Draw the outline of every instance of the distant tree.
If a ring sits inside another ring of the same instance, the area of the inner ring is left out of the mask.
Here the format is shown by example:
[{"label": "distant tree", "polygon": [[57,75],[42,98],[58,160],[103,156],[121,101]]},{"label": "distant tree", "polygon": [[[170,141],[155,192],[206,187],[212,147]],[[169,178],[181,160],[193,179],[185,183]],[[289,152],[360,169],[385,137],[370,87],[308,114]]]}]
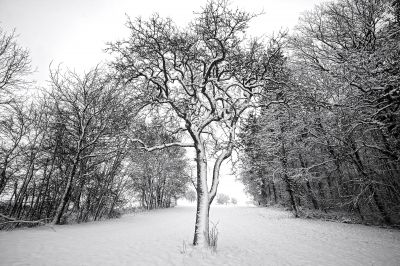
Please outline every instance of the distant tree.
[{"label": "distant tree", "polygon": [[230,200],[233,205],[237,205],[237,203],[238,203],[236,198],[232,197],[231,198]]},{"label": "distant tree", "polygon": [[194,190],[190,189],[186,192],[185,197],[188,201],[193,202],[196,200],[196,192]]},{"label": "distant tree", "polygon": [[[150,153],[137,147],[137,143],[133,143],[134,148],[125,162],[128,174],[131,179],[131,188],[137,195],[142,207],[148,209],[170,207],[171,201],[176,198],[183,197],[190,182],[190,178],[186,171],[187,165],[187,161],[185,157],[185,149],[178,147],[172,147],[168,149],[162,149],[154,151]],[[160,121],[155,121],[146,124],[144,121],[139,121],[138,130],[136,134],[140,134],[150,146],[156,143],[170,142],[178,141],[168,134]]]},{"label": "distant tree", "polygon": [[230,197],[227,195],[222,193],[218,193],[220,194],[217,194],[217,203],[220,204],[225,204],[225,205],[229,203]]}]

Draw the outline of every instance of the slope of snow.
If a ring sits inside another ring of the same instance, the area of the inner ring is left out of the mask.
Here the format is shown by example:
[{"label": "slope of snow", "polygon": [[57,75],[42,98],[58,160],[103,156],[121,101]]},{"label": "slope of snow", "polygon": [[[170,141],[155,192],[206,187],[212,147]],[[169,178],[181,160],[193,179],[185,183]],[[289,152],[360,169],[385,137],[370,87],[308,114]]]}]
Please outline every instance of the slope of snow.
[{"label": "slope of snow", "polygon": [[76,225],[56,226],[54,231],[46,227],[24,229],[0,233],[0,265],[400,265],[400,231],[356,225],[310,220],[293,219],[289,213],[270,208],[244,207],[222,207],[214,206],[211,210],[211,221],[218,223],[219,235],[218,247],[216,254],[205,248],[194,248],[190,245],[194,228],[195,209],[191,207],[177,207],[172,209],[152,211],[124,216],[120,219]]}]

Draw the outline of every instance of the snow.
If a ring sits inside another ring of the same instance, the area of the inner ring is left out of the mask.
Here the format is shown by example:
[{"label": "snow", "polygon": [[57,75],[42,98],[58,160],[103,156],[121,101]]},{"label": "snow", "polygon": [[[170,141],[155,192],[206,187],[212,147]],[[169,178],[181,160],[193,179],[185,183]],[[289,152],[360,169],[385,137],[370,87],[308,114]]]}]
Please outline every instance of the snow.
[{"label": "snow", "polygon": [[42,227],[0,232],[0,265],[400,265],[400,231],[364,226],[312,220],[294,219],[289,213],[271,208],[215,206],[211,207],[211,221],[218,223],[219,239],[216,253],[204,248],[195,248],[191,246],[195,217],[195,208],[188,206],[126,215],[120,219],[82,224],[55,226],[55,232],[47,227]]}]

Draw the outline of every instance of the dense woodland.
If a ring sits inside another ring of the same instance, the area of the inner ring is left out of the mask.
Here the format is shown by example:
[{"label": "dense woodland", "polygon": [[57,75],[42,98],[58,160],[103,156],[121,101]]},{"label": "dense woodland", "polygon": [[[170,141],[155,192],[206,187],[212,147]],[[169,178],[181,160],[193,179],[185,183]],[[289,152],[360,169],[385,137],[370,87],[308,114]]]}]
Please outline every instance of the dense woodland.
[{"label": "dense woodland", "polygon": [[[133,202],[146,209],[170,207],[178,197],[184,196],[193,181],[197,192],[196,230],[194,244],[202,242],[202,232],[208,232],[208,209],[217,193],[220,166],[234,153],[238,156],[240,178],[255,201],[263,205],[279,204],[290,208],[297,218],[309,210],[349,213],[366,222],[400,224],[400,6],[398,1],[370,0],[339,0],[322,4],[303,14],[296,28],[289,32],[281,32],[268,39],[249,38],[246,33],[249,21],[256,16],[230,7],[227,1],[209,1],[186,30],[175,26],[172,21],[156,15],[148,20],[128,20],[127,26],[132,34],[128,39],[107,44],[107,52],[116,58],[106,66],[97,66],[82,75],[61,67],[51,67],[48,86],[38,89],[29,81],[30,63],[29,52],[18,44],[15,33],[0,31],[0,228],[8,228],[23,224],[83,222],[119,216]],[[185,147],[195,147],[197,175],[194,181],[191,177],[191,168]],[[211,188],[207,186],[207,162],[213,162]]]},{"label": "dense woodland", "polygon": [[284,44],[280,61],[281,69],[275,76],[285,82],[277,85],[282,93],[276,97],[284,100],[285,104],[257,110],[247,117],[241,132],[242,147],[240,160],[242,165],[241,178],[250,193],[259,204],[281,204],[290,208],[297,217],[312,209],[323,211],[341,211],[353,214],[360,220],[369,223],[400,224],[400,109],[400,2],[369,1],[341,0],[320,5],[302,16],[296,28]]}]

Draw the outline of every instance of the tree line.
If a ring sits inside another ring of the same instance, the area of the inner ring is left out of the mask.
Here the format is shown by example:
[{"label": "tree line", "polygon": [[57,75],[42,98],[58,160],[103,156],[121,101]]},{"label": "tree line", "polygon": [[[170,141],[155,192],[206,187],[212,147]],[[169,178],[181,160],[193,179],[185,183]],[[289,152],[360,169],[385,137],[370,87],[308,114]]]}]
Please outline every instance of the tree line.
[{"label": "tree line", "polygon": [[400,220],[400,170],[399,166],[400,136],[400,26],[398,1],[340,0],[324,3],[303,14],[293,33],[288,36],[283,44],[280,61],[281,69],[275,76],[284,82],[280,85],[281,95],[276,95],[286,103],[252,112],[246,119],[241,132],[242,147],[240,160],[242,167],[240,176],[250,194],[261,204],[279,204],[289,207],[296,216],[303,215],[309,208],[326,212],[332,211],[349,213],[366,223],[398,224]]},{"label": "tree line", "polygon": [[62,68],[52,68],[50,75],[50,85],[35,92],[26,89],[33,85],[25,77],[30,71],[29,52],[18,45],[14,34],[1,30],[0,35],[0,212],[0,228],[10,228],[18,225],[51,222],[55,224],[70,222],[83,222],[119,216],[126,205],[134,199],[139,199],[140,206],[149,209],[171,206],[171,202],[184,193],[189,180],[186,170],[185,151],[180,148],[145,154],[137,143],[131,140],[133,136],[140,134],[145,141],[157,140],[164,141],[169,140],[165,127],[155,120],[145,122],[146,116],[138,116],[138,111],[145,107],[146,103],[125,87],[120,85],[105,68],[97,67],[82,75]]}]

